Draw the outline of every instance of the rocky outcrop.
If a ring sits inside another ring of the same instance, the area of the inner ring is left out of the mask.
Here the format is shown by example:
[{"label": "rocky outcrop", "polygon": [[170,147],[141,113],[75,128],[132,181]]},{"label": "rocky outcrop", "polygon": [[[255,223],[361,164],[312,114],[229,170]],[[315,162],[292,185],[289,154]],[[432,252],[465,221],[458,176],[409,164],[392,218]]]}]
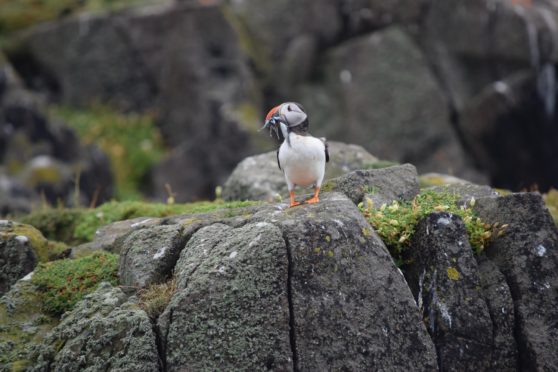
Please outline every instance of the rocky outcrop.
[{"label": "rocky outcrop", "polygon": [[327,191],[338,191],[343,193],[348,197],[356,204],[363,202],[371,202],[374,206],[379,207],[383,204],[388,204],[395,200],[402,201],[408,201],[413,199],[419,192],[419,186],[416,168],[410,164],[406,164],[380,169],[358,170],[328,181],[323,185],[323,189]]},{"label": "rocky outcrop", "polygon": [[[226,368],[312,370],[349,366],[353,369],[388,369],[393,367],[427,369],[435,368],[436,364],[433,346],[422,324],[409,290],[383,244],[352,202],[340,193],[325,194],[320,204],[284,210],[272,205],[259,208],[243,226],[234,228],[221,224],[214,224],[195,233],[186,245],[175,268],[179,289],[159,320],[168,369],[175,370],[180,365],[192,365],[198,368]],[[218,352],[207,353],[207,347]]]},{"label": "rocky outcrop", "polygon": [[111,287],[109,283],[101,283],[97,291],[85,297],[71,312],[67,313],[58,326],[53,329],[40,346],[36,348],[32,356],[32,362],[31,371],[46,371],[57,370],[61,371],[90,370],[155,371],[161,369],[157,351],[156,338],[149,319],[146,313],[138,308],[137,304],[127,300],[126,296],[120,289]]},{"label": "rocky outcrop", "polygon": [[[487,304],[478,291],[480,284],[478,269],[463,221],[458,216],[443,212],[429,215],[417,226],[409,251],[411,263],[406,271],[407,278],[437,350],[439,369],[443,371],[461,370],[466,371],[488,370],[492,369],[492,356],[494,352],[492,321]],[[498,365],[514,364],[507,361],[498,361]]]},{"label": "rocky outcrop", "polygon": [[552,347],[552,340],[558,337],[555,323],[558,318],[558,294],[554,289],[558,287],[558,229],[544,205],[541,196],[536,193],[520,193],[496,198],[479,199],[476,208],[479,215],[489,223],[502,222],[509,224],[505,234],[494,242],[487,251],[487,255],[496,265],[503,274],[511,292],[515,310],[515,333],[519,351],[520,367],[525,370],[554,370],[558,364],[558,357]]},{"label": "rocky outcrop", "polygon": [[[276,150],[267,153],[248,157],[238,164],[224,186],[222,195],[225,200],[260,200],[273,201],[289,195],[283,173],[278,167]],[[354,170],[370,168],[378,163],[378,159],[359,146],[346,144],[332,141],[328,143],[330,161],[326,166],[325,179],[333,178]]]},{"label": "rocky outcrop", "polygon": [[490,176],[492,185],[518,190],[536,185],[543,191],[557,183],[555,166],[557,133],[553,129],[556,125],[556,88],[555,65],[558,60],[558,30],[556,20],[556,7],[546,1],[494,1],[489,4],[482,0],[475,0],[464,3],[458,0],[433,1],[421,25],[420,36],[426,56],[431,62],[452,108],[454,124],[466,149],[474,158],[478,167],[484,169]]},{"label": "rocky outcrop", "polygon": [[[62,202],[68,205],[79,203],[89,204],[92,200],[103,202],[112,195],[112,177],[108,160],[95,146],[81,146],[74,132],[63,124],[49,121],[40,99],[32,93],[25,89],[22,83],[11,67],[0,54],[0,86],[0,114],[0,178],[0,215],[12,214],[18,212],[29,212],[33,203],[39,203],[41,197],[53,205]],[[77,195],[75,183],[79,177],[80,181]]]},{"label": "rocky outcrop", "polygon": [[0,220],[0,295],[8,292],[11,286],[21,278],[32,272],[39,261],[45,262],[56,257],[65,248],[64,244],[60,243],[51,242],[44,238],[40,231],[31,226],[7,220]]}]

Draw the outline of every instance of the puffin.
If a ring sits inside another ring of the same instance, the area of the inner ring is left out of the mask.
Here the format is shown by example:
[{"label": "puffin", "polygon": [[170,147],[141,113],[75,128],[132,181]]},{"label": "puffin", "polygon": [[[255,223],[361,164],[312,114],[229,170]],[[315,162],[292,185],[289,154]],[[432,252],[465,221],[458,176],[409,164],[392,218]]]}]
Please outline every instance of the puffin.
[{"label": "puffin", "polygon": [[303,203],[309,204],[318,203],[320,189],[325,173],[325,164],[330,161],[326,139],[313,137],[308,131],[309,127],[308,117],[304,108],[300,103],[292,102],[285,102],[271,109],[266,116],[264,125],[261,129],[270,128],[270,134],[274,132],[280,141],[279,129],[282,135],[283,141],[277,151],[277,162],[279,169],[283,171],[288,188],[290,199],[290,208],[302,204],[296,201],[294,191],[296,186],[314,186],[314,195]]}]

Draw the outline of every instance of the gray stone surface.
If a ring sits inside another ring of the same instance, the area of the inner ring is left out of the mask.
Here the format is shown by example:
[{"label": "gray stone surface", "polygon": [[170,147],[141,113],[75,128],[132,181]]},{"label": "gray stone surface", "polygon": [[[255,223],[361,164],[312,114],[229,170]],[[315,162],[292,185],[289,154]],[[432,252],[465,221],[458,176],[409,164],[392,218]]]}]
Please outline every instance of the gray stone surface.
[{"label": "gray stone surface", "polygon": [[419,183],[416,168],[410,164],[406,164],[380,169],[358,170],[328,181],[323,186],[323,191],[337,191],[342,192],[356,204],[362,201],[371,201],[375,207],[379,207],[384,203],[388,204],[395,200],[412,200],[419,192]]},{"label": "gray stone surface", "polygon": [[504,235],[495,240],[486,251],[487,256],[494,262],[505,277],[510,289],[515,309],[515,335],[519,350],[520,369],[547,371],[555,370],[558,366],[558,355],[555,351],[554,342],[558,337],[556,322],[558,318],[558,291],[558,230],[539,193],[518,193],[496,198],[481,199],[477,201],[476,210],[483,219],[489,223],[510,224]]},{"label": "gray stone surface", "polygon": [[288,263],[285,243],[278,228],[269,223],[262,222],[235,229],[222,224],[216,224],[203,228],[195,233],[182,252],[176,267],[177,291],[170,304],[159,319],[168,371],[181,371],[185,364],[194,370],[292,370],[293,363],[289,332],[289,310],[287,280]]},{"label": "gray stone surface", "polygon": [[[276,150],[267,153],[249,157],[240,162],[225,184],[222,197],[226,200],[262,200],[273,201],[280,197],[288,197],[288,192],[283,172],[278,168]],[[369,168],[379,160],[360,146],[347,144],[339,142],[328,142],[330,158],[330,162],[326,164],[326,172],[325,179],[336,177],[354,170]]]},{"label": "gray stone surface", "polygon": [[120,250],[119,269],[119,283],[125,286],[139,289],[147,287],[152,284],[158,284],[164,282],[171,276],[173,269],[186,241],[186,238],[183,233],[183,227],[179,225],[171,225],[169,226],[155,226],[135,231],[131,233],[123,239]]},{"label": "gray stone surface", "polygon": [[517,343],[514,336],[515,318],[515,312],[511,292],[505,278],[496,265],[484,256],[477,257],[479,274],[482,293],[488,307],[493,327],[493,338],[492,361],[490,369],[496,371],[518,371],[518,354]]},{"label": "gray stone surface", "polygon": [[32,359],[31,371],[99,371],[103,370],[149,372],[157,371],[161,368],[157,351],[156,338],[150,321],[146,313],[138,308],[137,304],[126,301],[126,296],[120,289],[114,288],[107,283],[102,283],[96,291],[86,297],[75,306],[73,310],[66,314],[59,325],[46,337],[42,345],[35,350]]},{"label": "gray stone surface", "polygon": [[281,211],[274,209],[265,209],[253,215],[256,221],[269,222],[280,226],[289,254],[289,281],[296,370],[332,370],[346,368],[353,370],[379,370],[402,369],[431,370],[436,368],[436,358],[434,348],[421,320],[416,305],[401,273],[395,266],[386,248],[354,204],[346,197],[339,193],[325,194],[319,204],[292,208]]},{"label": "gray stone surface", "polygon": [[443,371],[469,371],[490,370],[492,364],[493,334],[493,326],[488,307],[483,297],[479,295],[480,280],[477,266],[464,224],[459,216],[445,212],[430,214],[419,223],[413,236],[409,250],[409,258],[412,262],[406,271],[407,279],[422,313],[429,332],[437,349],[438,359],[438,367]]},{"label": "gray stone surface", "polygon": [[6,293],[15,282],[29,273],[34,269],[38,261],[37,257],[32,248],[32,244],[29,238],[25,235],[11,234],[7,233],[6,224],[13,224],[7,221],[3,224],[0,220],[0,295]]},{"label": "gray stone surface", "polygon": [[470,167],[464,162],[466,158],[448,121],[449,113],[443,94],[424,55],[409,34],[400,26],[394,26],[356,38],[352,38],[325,51],[318,60],[320,78],[300,83],[296,88],[291,90],[291,95],[295,101],[302,102],[309,113],[309,120],[313,131],[323,136],[361,145],[380,158],[402,163],[411,162],[422,172],[433,171],[460,174]]}]

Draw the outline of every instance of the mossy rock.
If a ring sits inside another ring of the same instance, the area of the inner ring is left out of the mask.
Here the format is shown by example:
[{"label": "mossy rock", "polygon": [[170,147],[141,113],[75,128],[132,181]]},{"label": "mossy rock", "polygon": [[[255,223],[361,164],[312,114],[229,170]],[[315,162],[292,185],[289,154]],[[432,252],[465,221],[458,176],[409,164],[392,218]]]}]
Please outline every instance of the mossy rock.
[{"label": "mossy rock", "polygon": [[41,345],[44,338],[50,330],[58,324],[58,319],[42,312],[40,296],[35,287],[29,280],[20,280],[11,289],[7,294],[0,299],[0,344],[0,370],[16,371],[25,370],[30,364],[28,358],[31,350],[33,346]]},{"label": "mossy rock", "polygon": [[29,242],[29,244],[39,262],[46,262],[56,258],[67,248],[65,244],[59,242],[47,240],[38,229],[30,225],[5,220],[0,222],[0,240],[6,241],[7,240],[13,238],[21,237],[20,240]]}]

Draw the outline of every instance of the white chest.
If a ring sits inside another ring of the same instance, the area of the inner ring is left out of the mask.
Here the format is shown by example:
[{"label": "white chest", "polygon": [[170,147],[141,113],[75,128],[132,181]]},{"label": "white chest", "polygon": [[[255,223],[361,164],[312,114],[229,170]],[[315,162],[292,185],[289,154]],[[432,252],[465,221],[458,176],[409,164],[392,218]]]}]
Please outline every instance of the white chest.
[{"label": "white chest", "polygon": [[284,172],[288,183],[301,186],[320,185],[323,179],[325,171],[325,144],[320,140],[310,136],[302,136],[290,133],[290,146],[285,140],[279,149],[279,161]]}]

